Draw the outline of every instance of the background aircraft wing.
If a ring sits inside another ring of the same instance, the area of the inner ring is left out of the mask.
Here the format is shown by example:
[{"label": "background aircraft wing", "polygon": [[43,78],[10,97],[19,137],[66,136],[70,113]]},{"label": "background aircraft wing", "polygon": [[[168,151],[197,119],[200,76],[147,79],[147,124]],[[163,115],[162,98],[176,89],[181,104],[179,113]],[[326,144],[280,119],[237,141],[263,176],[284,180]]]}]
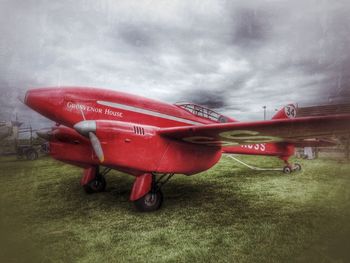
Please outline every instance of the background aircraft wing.
[{"label": "background aircraft wing", "polygon": [[350,114],[344,115],[335,115],[297,118],[291,119],[277,119],[264,121],[246,122],[237,122],[218,124],[213,124],[198,126],[186,126],[167,128],[163,128],[158,131],[159,135],[192,143],[214,146],[222,146],[259,143],[280,142],[297,142],[305,139],[320,138],[328,138],[336,136],[341,136],[350,133]]}]

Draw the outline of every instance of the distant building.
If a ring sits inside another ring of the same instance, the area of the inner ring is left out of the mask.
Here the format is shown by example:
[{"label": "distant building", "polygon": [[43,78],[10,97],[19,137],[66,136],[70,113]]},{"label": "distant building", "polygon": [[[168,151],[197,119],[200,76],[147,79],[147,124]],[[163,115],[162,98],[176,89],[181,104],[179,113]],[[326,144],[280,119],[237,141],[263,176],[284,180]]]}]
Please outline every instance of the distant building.
[{"label": "distant building", "polygon": [[[317,153],[321,152],[321,156],[333,156],[337,158],[343,158],[350,159],[350,130],[348,134],[341,137],[337,138],[341,145],[336,147],[321,148],[317,149],[309,147],[305,147],[303,151],[304,157],[308,159],[312,159],[317,157]],[[350,103],[342,103],[340,104],[333,104],[313,106],[299,107],[297,111],[297,117],[318,116],[329,115],[346,114],[350,114]]]},{"label": "distant building", "polygon": [[328,115],[341,114],[350,114],[350,103],[346,103],[348,104],[336,104],[322,105],[314,106],[302,107],[298,107],[297,113],[297,117],[316,116]]}]

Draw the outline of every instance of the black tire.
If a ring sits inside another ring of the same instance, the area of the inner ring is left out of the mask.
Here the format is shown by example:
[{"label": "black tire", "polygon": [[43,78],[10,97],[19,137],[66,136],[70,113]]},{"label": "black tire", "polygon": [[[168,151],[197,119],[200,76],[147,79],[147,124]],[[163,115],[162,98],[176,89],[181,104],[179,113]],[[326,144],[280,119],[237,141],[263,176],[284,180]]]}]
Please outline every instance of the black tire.
[{"label": "black tire", "polygon": [[26,159],[32,161],[38,159],[38,154],[36,150],[32,149],[30,151],[29,149],[26,153]]},{"label": "black tire", "polygon": [[84,189],[86,193],[90,194],[95,193],[101,192],[105,191],[106,185],[106,181],[104,177],[103,176],[99,176],[99,177],[92,180],[90,182],[83,186]]},{"label": "black tire", "polygon": [[161,191],[162,190],[159,190],[155,192],[155,193],[151,191],[144,196],[134,202],[134,204],[137,210],[141,212],[150,212],[158,210],[162,205],[163,201],[163,195]]},{"label": "black tire", "polygon": [[302,168],[300,164],[296,163],[294,165],[294,171],[301,171]]},{"label": "black tire", "polygon": [[283,173],[288,174],[289,174],[293,171],[292,170],[290,166],[285,166],[283,169]]}]

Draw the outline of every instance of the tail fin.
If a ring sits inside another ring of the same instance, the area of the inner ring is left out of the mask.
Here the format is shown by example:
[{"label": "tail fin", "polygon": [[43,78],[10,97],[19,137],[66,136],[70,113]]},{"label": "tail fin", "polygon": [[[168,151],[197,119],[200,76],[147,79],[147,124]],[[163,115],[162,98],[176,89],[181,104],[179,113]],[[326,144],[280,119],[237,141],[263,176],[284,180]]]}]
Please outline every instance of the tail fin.
[{"label": "tail fin", "polygon": [[289,104],[278,111],[272,118],[273,119],[282,119],[295,118],[297,114],[297,109],[296,105],[292,104]]}]

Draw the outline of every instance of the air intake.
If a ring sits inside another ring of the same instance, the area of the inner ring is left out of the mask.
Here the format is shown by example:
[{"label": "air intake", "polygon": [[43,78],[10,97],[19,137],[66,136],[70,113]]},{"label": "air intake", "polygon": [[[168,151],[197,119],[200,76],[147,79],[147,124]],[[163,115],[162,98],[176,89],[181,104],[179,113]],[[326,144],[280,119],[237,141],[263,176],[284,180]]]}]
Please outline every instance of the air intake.
[{"label": "air intake", "polygon": [[144,135],[145,134],[144,129],[144,128],[137,126],[133,126],[134,129],[134,133],[140,135]]}]

